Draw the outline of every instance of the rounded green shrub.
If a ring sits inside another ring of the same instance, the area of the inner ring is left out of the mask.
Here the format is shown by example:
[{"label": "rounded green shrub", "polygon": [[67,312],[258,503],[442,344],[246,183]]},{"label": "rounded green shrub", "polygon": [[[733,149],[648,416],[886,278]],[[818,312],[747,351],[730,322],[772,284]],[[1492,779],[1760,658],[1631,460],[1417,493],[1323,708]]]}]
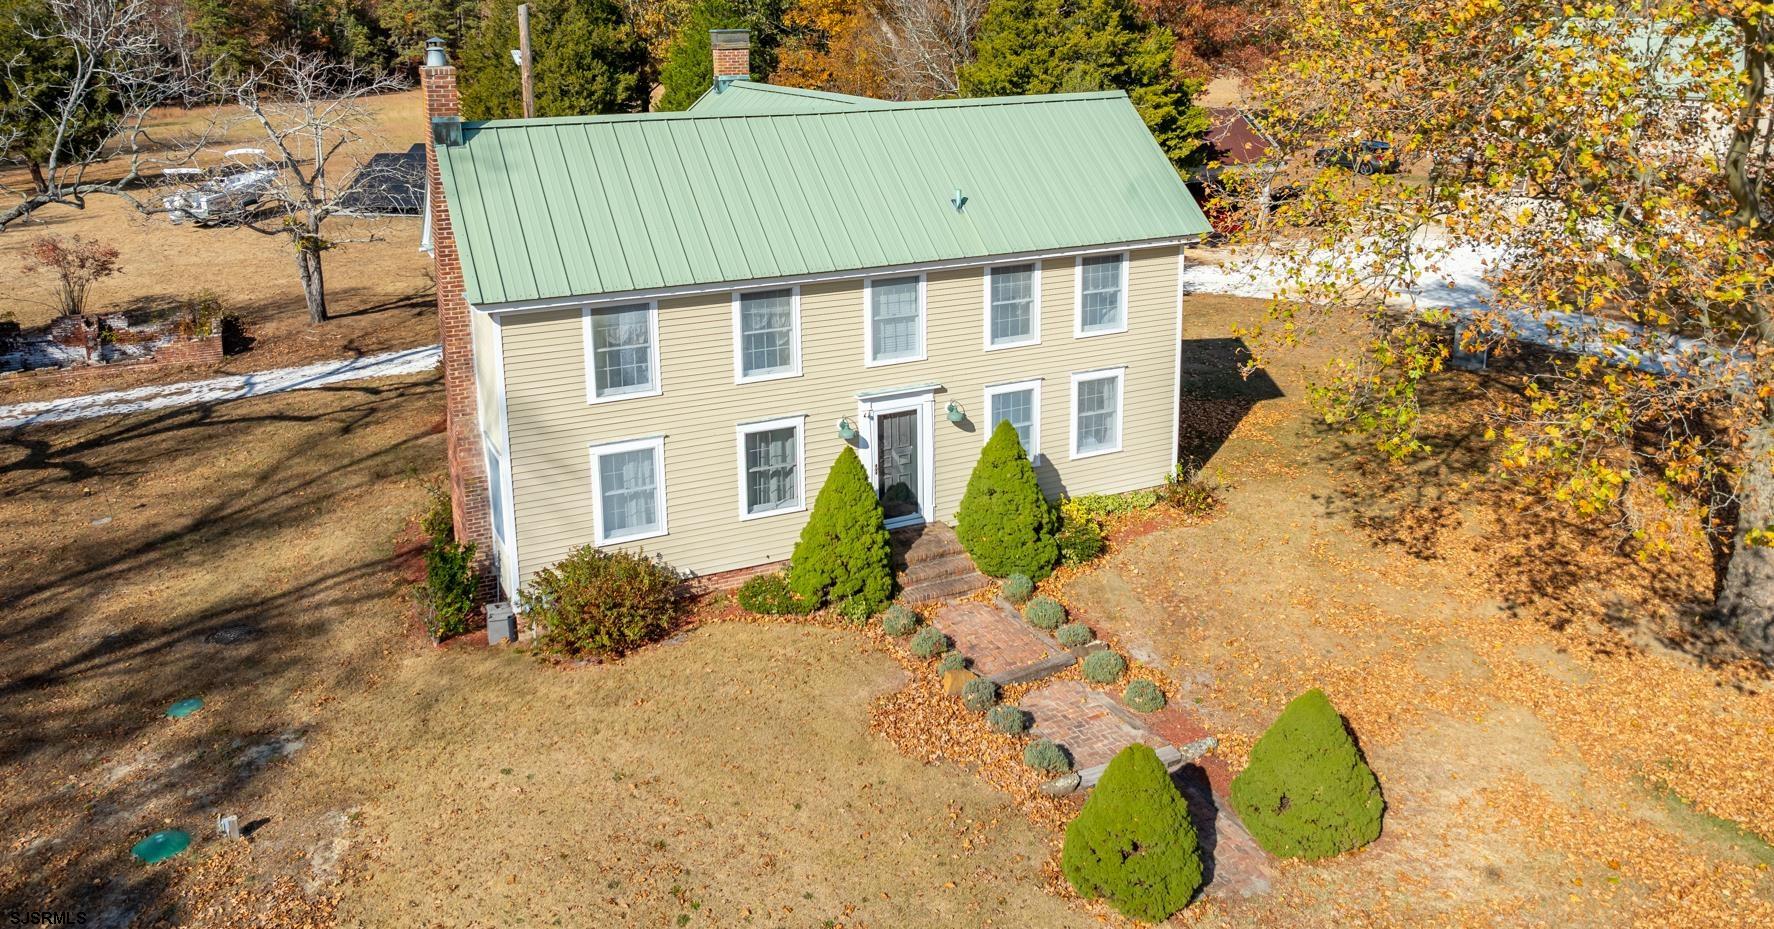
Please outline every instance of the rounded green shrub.
[{"label": "rounded green shrub", "polygon": [[998,704],[987,711],[986,720],[992,730],[1008,735],[1019,735],[1026,731],[1029,723],[1027,714],[1018,708],[1007,704]]},{"label": "rounded green shrub", "polygon": [[961,697],[964,706],[975,713],[984,713],[998,703],[998,687],[994,682],[982,677],[976,677],[964,686]]},{"label": "rounded green shrub", "polygon": [[1364,846],[1380,835],[1385,804],[1376,777],[1363,759],[1340,714],[1321,691],[1313,688],[1293,700],[1252,748],[1248,765],[1231,783],[1230,800],[1255,840],[1273,855],[1311,860],[1326,858]]},{"label": "rounded green shrub", "polygon": [[951,644],[949,637],[934,626],[924,626],[914,635],[910,643],[910,650],[917,657],[927,659],[934,657],[947,651]]},{"label": "rounded green shrub", "polygon": [[1018,573],[1037,580],[1049,574],[1059,554],[1055,538],[1058,516],[1041,491],[1032,466],[1013,426],[1007,421],[1000,421],[982,451],[954,517],[957,536],[979,570],[996,578]]},{"label": "rounded green shrub", "polygon": [[1071,770],[1073,763],[1069,754],[1052,740],[1043,738],[1029,743],[1024,750],[1024,762],[1030,767],[1040,771],[1051,773],[1063,773]]},{"label": "rounded green shrub", "polygon": [[1094,640],[1094,632],[1085,624],[1073,622],[1060,626],[1056,631],[1055,635],[1060,644],[1069,648],[1076,648],[1085,646]]},{"label": "rounded green shrub", "polygon": [[863,597],[853,597],[838,604],[836,611],[839,615],[857,625],[866,624],[876,611],[875,605]]},{"label": "rounded green shrub", "polygon": [[743,583],[738,589],[736,598],[740,606],[750,612],[765,615],[781,616],[788,615],[804,615],[812,612],[818,605],[817,601],[799,597],[790,589],[785,575],[780,572],[754,576]]},{"label": "rounded green shrub", "polygon": [[1061,859],[1062,871],[1075,890],[1086,899],[1103,899],[1125,916],[1147,922],[1160,922],[1187,906],[1202,884],[1204,871],[1197,834],[1185,800],[1172,781],[1162,761],[1150,746],[1136,743],[1121,750],[1109,764],[1077,817],[1068,825]]},{"label": "rounded green shrub", "polygon": [[886,610],[883,619],[883,628],[886,633],[896,637],[908,635],[917,629],[921,621],[919,617],[915,612],[900,604],[895,604]]},{"label": "rounded green shrub", "polygon": [[1060,528],[1055,539],[1062,563],[1069,566],[1084,564],[1100,556],[1108,547],[1100,524],[1095,517],[1062,504]]},{"label": "rounded green shrub", "polygon": [[1005,578],[1001,586],[1001,595],[1010,603],[1018,605],[1025,603],[1032,596],[1034,589],[1034,582],[1024,574],[1013,574]]},{"label": "rounded green shrub", "polygon": [[888,535],[881,506],[864,469],[853,448],[845,446],[816,497],[812,513],[791,556],[787,582],[796,596],[816,602],[856,602],[855,610],[871,615],[886,607],[892,595],[893,582]]},{"label": "rounded green shrub", "polygon": [[1120,679],[1127,667],[1125,659],[1117,653],[1105,650],[1093,653],[1085,657],[1081,665],[1083,675],[1087,680],[1097,683],[1112,683]]},{"label": "rounded green shrub", "polygon": [[1031,599],[1023,609],[1023,616],[1031,625],[1044,630],[1054,630],[1066,621],[1066,611],[1059,602],[1051,598],[1043,596]]},{"label": "rounded green shrub", "polygon": [[1124,693],[1123,702],[1129,708],[1142,713],[1150,713],[1163,709],[1167,702],[1163,691],[1155,684],[1148,680],[1140,679],[1130,682]]},{"label": "rounded green shrub", "polygon": [[965,655],[958,651],[951,650],[943,655],[939,662],[938,667],[938,672],[946,672],[954,670],[965,670],[970,662]]},{"label": "rounded green shrub", "polygon": [[541,628],[541,642],[546,649],[572,655],[619,655],[635,647],[665,637],[681,614],[681,575],[660,559],[633,552],[580,546],[556,564],[535,574],[520,595],[521,611]]}]

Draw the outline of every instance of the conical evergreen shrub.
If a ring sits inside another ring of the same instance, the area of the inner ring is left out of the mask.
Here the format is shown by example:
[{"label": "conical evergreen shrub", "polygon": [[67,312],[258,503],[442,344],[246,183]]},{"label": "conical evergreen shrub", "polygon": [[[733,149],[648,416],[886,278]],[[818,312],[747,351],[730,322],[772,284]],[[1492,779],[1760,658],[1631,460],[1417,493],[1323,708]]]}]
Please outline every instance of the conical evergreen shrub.
[{"label": "conical evergreen shrub", "polygon": [[793,552],[789,572],[789,587],[800,597],[840,604],[854,600],[853,608],[871,615],[885,608],[892,597],[893,580],[888,536],[880,503],[853,448],[844,447],[815,500],[813,511]]},{"label": "conical evergreen shrub", "polygon": [[1017,573],[1038,580],[1048,575],[1057,559],[1057,514],[1041,492],[1032,466],[1013,426],[1001,420],[981,452],[955,516],[957,537],[982,573],[998,578]]},{"label": "conical evergreen shrub", "polygon": [[1362,757],[1340,714],[1319,689],[1311,689],[1292,701],[1253,747],[1247,767],[1232,781],[1229,799],[1251,834],[1265,850],[1279,857],[1322,859],[1364,846],[1380,835],[1384,803],[1378,781]]},{"label": "conical evergreen shrub", "polygon": [[1151,747],[1136,743],[1120,751],[1111,761],[1078,816],[1068,825],[1061,863],[1068,881],[1083,898],[1102,898],[1125,916],[1148,922],[1161,922],[1186,906],[1203,883],[1203,868],[1197,835],[1185,800],[1172,782],[1163,763]]}]

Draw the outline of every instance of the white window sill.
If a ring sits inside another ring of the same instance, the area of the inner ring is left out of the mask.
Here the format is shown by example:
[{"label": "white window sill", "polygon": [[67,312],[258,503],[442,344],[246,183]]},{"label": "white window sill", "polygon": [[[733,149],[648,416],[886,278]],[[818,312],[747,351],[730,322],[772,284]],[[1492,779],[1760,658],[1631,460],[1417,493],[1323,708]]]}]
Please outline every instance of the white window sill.
[{"label": "white window sill", "polygon": [[1071,460],[1079,460],[1122,452],[1122,448],[1119,444],[1114,447],[1084,451],[1074,450],[1070,456]]},{"label": "white window sill", "polygon": [[599,548],[626,544],[664,536],[669,532],[662,528],[614,538],[600,538],[595,540],[595,546]]},{"label": "white window sill", "polygon": [[741,521],[748,521],[766,519],[772,517],[806,512],[806,507],[804,501],[796,506],[781,508],[758,512],[750,512],[744,513],[739,517]]},{"label": "white window sill", "polygon": [[871,360],[865,361],[865,367],[870,368],[925,361],[928,357],[923,352],[918,355]]},{"label": "white window sill", "polygon": [[983,348],[988,352],[1022,347],[1035,346],[1041,344],[1039,337],[1028,337],[1021,340],[990,343]]},{"label": "white window sill", "polygon": [[611,403],[629,400],[660,396],[663,392],[660,387],[656,386],[648,390],[617,393],[600,396],[590,396],[587,400],[587,404],[598,404]]},{"label": "white window sill", "polygon": [[1082,329],[1075,331],[1075,338],[1081,339],[1125,333],[1129,329],[1124,321],[1119,327],[1111,328]]},{"label": "white window sill", "polygon": [[802,371],[798,368],[789,370],[764,374],[741,376],[735,380],[735,384],[747,384],[773,381],[797,378],[802,376]]}]

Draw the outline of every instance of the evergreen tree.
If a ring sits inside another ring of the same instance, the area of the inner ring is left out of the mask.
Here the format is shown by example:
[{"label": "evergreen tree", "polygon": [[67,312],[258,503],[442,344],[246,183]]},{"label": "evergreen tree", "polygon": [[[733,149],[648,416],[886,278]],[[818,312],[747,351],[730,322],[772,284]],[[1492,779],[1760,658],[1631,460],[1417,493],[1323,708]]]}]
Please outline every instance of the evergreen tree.
[{"label": "evergreen tree", "polygon": [[444,38],[447,48],[460,51],[466,38],[481,22],[479,0],[381,0],[375,6],[376,20],[387,35],[391,64],[398,67],[416,67],[422,62],[424,42],[431,37]]},{"label": "evergreen tree", "polygon": [[1032,466],[1014,428],[1008,421],[1000,421],[983,449],[955,515],[957,536],[979,570],[996,578],[1018,573],[1037,580],[1049,574],[1059,554],[1056,538],[1059,518],[1041,490]]},{"label": "evergreen tree", "polygon": [[1112,90],[1124,90],[1165,152],[1179,168],[1200,157],[1201,140],[1208,127],[1206,112],[1191,103],[1199,83],[1182,79],[1173,68],[1176,38],[1169,30],[1143,20],[1132,0],[994,0],[982,22],[975,43],[975,58],[960,71],[961,95],[969,97]]},{"label": "evergreen tree", "polygon": [[62,161],[78,160],[104,143],[121,108],[102,80],[86,94],[68,128],[57,143],[58,117],[75,64],[75,50],[63,42],[32,37],[49,31],[51,13],[41,0],[0,0],[0,46],[6,67],[0,70],[0,159],[25,164],[31,175],[34,188],[41,193],[45,188],[44,166],[50,162],[52,154],[59,154]]},{"label": "evergreen tree", "polygon": [[1124,748],[1112,759],[1078,816],[1068,825],[1061,860],[1063,874],[1082,897],[1104,899],[1125,916],[1148,922],[1161,922],[1186,906],[1203,883],[1203,868],[1196,831],[1185,799],[1172,782],[1166,767],[1151,747],[1137,743]]},{"label": "evergreen tree", "polygon": [[1340,715],[1320,689],[1312,689],[1293,700],[1253,747],[1247,767],[1231,783],[1230,800],[1253,837],[1271,854],[1312,860],[1333,856],[1366,845],[1380,835],[1384,803],[1377,780],[1363,759]]},{"label": "evergreen tree", "polygon": [[[566,116],[641,111],[645,106],[648,86],[645,77],[648,65],[644,42],[626,20],[617,0],[541,0],[531,3],[533,84],[536,116]],[[495,0],[486,16],[465,42],[458,63],[461,75],[461,101],[466,119],[514,118],[521,116],[521,75],[509,52],[518,47],[515,0]]]},{"label": "evergreen tree", "polygon": [[871,615],[885,608],[892,596],[893,578],[888,536],[879,500],[853,447],[844,447],[815,500],[813,511],[792,554],[789,572],[789,586],[800,597],[840,604],[854,600]]},{"label": "evergreen tree", "polygon": [[716,29],[745,28],[751,32],[749,68],[754,76],[768,75],[774,71],[776,63],[776,47],[786,0],[693,0],[661,67],[660,78],[663,90],[658,109],[669,111],[684,111],[713,86],[713,70],[710,31]]}]

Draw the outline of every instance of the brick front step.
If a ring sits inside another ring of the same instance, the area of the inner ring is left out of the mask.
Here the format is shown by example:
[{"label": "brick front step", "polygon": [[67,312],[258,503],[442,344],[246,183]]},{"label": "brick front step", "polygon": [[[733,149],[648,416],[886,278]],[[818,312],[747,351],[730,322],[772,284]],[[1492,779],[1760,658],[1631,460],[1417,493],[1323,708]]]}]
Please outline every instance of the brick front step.
[{"label": "brick front step", "polygon": [[927,581],[903,587],[899,599],[909,604],[917,604],[967,595],[988,586],[990,581],[984,576],[976,572],[957,576]]},{"label": "brick front step", "polygon": [[965,553],[952,528],[940,523],[933,523],[903,528],[889,533],[895,567],[899,569],[905,569],[923,562],[941,559],[952,555]]},{"label": "brick front step", "polygon": [[909,587],[932,581],[940,580],[972,574],[978,574],[970,558],[962,551],[940,557],[917,562],[904,569],[898,576],[902,586]]}]

